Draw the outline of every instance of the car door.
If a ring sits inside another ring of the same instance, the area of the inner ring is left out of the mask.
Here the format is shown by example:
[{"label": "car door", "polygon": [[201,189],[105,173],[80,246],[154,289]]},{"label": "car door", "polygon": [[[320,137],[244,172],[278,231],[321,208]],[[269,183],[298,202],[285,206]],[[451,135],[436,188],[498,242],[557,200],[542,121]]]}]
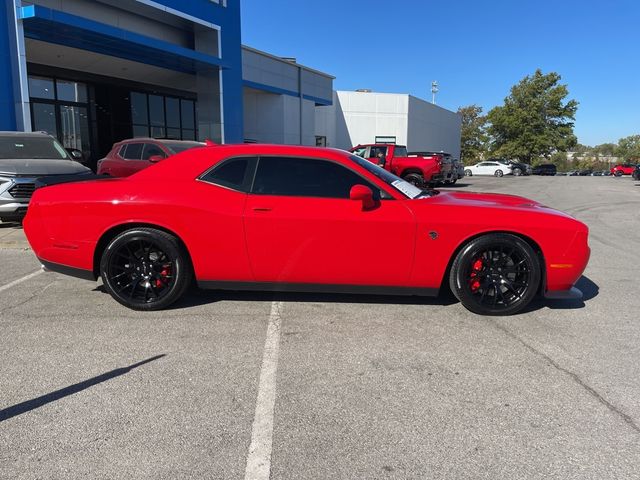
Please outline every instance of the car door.
[{"label": "car door", "polygon": [[361,184],[380,191],[357,173],[336,162],[327,160],[290,157],[261,157],[258,162],[254,182],[246,204],[244,217],[247,247],[253,272],[257,281],[302,284],[406,286],[413,261],[415,237],[415,218],[403,200],[380,200],[376,208],[364,212],[362,202],[348,199],[352,185]]},{"label": "car door", "polygon": [[149,143],[145,143],[143,148],[141,162],[137,165],[138,171],[150,166],[154,164],[149,160],[153,156],[161,156],[164,160],[167,156],[166,152],[159,146],[155,144]]},{"label": "car door", "polygon": [[115,176],[128,176],[144,168],[148,163],[142,161],[142,155],[144,143],[140,142],[133,142],[127,144],[125,149],[121,150],[120,155],[124,158],[119,164],[118,172]]}]

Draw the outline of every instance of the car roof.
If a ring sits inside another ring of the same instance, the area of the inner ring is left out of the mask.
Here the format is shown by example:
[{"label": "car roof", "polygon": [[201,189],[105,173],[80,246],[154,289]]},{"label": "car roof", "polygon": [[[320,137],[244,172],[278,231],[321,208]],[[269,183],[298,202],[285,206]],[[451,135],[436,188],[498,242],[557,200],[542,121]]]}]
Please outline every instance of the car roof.
[{"label": "car roof", "polygon": [[31,132],[11,131],[0,131],[0,136],[5,137],[14,137],[18,136],[22,137],[27,136],[47,137],[51,137],[51,135],[46,132]]},{"label": "car roof", "polygon": [[199,143],[205,146],[205,142],[201,142],[196,140],[189,140],[167,139],[165,138],[161,139],[149,137],[136,137],[134,138],[124,139],[116,143],[122,143],[145,142],[170,143]]}]

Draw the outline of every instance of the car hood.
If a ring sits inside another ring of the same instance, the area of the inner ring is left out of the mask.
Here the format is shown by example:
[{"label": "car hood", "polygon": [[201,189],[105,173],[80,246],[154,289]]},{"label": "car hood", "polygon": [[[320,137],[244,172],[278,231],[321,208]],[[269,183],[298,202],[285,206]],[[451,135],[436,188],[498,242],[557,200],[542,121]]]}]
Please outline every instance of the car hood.
[{"label": "car hood", "polygon": [[0,175],[4,174],[11,176],[35,176],[72,174],[88,172],[91,170],[76,161],[57,159],[0,159]]}]

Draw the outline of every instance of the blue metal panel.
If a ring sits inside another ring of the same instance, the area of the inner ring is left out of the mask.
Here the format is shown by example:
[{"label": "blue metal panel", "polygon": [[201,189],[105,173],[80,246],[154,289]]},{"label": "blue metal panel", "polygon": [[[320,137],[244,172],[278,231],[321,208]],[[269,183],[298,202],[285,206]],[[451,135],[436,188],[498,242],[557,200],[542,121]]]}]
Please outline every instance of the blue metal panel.
[{"label": "blue metal panel", "polygon": [[187,73],[195,73],[198,68],[208,68],[212,66],[226,67],[219,58],[129,31],[73,15],[39,6],[30,6],[22,9],[25,37],[86,50]]},{"label": "blue metal panel", "polygon": [[14,88],[15,81],[14,76],[18,73],[13,71],[12,65],[15,65],[12,56],[18,54],[12,50],[12,43],[10,39],[10,35],[15,35],[15,27],[13,21],[13,1],[7,1],[4,6],[0,6],[0,130],[16,130],[16,118]]},{"label": "blue metal panel", "polygon": [[[224,131],[224,139],[226,143],[242,143],[244,139],[242,67],[240,9],[240,0],[227,0],[227,6],[223,7],[213,4],[215,8],[212,9],[216,17],[211,20],[221,26],[221,50],[224,59],[229,68],[222,71],[223,103]],[[196,0],[192,5],[200,5],[205,0]],[[179,0],[164,0],[174,2]]]}]

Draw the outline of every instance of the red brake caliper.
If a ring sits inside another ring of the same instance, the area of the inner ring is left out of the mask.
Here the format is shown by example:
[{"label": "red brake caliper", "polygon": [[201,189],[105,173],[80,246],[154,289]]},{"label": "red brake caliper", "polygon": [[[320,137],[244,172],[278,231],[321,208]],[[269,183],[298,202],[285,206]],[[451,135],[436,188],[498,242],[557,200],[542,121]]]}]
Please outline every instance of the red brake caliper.
[{"label": "red brake caliper", "polygon": [[168,277],[170,276],[171,272],[171,266],[169,265],[163,265],[163,269],[161,270],[160,275],[161,278],[156,279],[156,287],[159,288],[168,284]]},{"label": "red brake caliper", "polygon": [[482,259],[477,259],[472,266],[472,271],[470,275],[471,280],[470,287],[472,292],[476,292],[480,287],[480,282],[477,278],[478,274],[483,268],[483,264]]}]

